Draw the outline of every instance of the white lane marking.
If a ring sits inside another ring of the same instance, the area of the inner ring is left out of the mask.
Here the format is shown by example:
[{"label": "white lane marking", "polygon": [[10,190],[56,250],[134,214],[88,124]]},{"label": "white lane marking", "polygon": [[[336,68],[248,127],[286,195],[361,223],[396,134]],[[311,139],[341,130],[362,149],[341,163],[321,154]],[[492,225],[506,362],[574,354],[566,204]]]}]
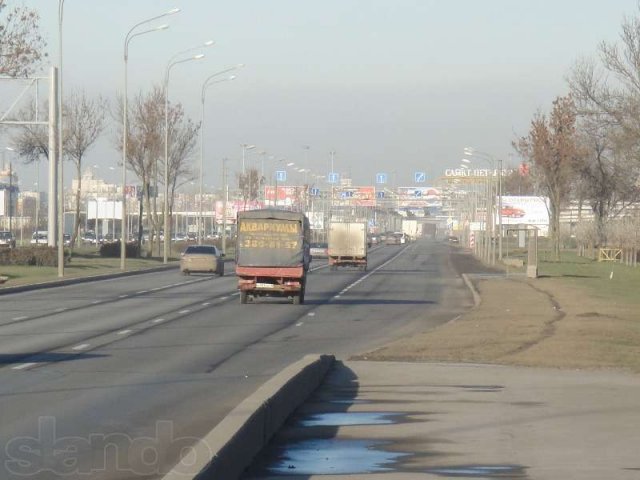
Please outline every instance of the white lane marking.
[{"label": "white lane marking", "polygon": [[206,307],[212,304],[209,302],[205,302],[201,304],[203,305],[202,306]]},{"label": "white lane marking", "polygon": [[151,289],[151,291],[157,291],[163,289],[163,287],[158,287]]},{"label": "white lane marking", "polygon": [[187,309],[183,310],[182,310],[177,313],[181,314],[186,314],[191,312],[191,310]]},{"label": "white lane marking", "polygon": [[128,329],[127,330],[123,330],[116,333],[119,335],[125,335],[132,332],[132,330]]},{"label": "white lane marking", "polygon": [[55,309],[54,312],[59,313],[63,312],[67,310],[66,308],[57,308],[59,309]]},{"label": "white lane marking", "polygon": [[95,305],[103,302],[100,300],[96,300],[91,302],[94,306]]},{"label": "white lane marking", "polygon": [[219,299],[222,301],[227,300],[229,297],[228,296],[224,296]]},{"label": "white lane marking", "polygon": [[122,298],[126,298],[129,296],[125,294],[122,295],[120,295],[119,298],[124,299]]},{"label": "white lane marking", "polygon": [[28,318],[28,316],[20,316],[12,318],[13,321],[17,321],[24,320]]},{"label": "white lane marking", "polygon": [[36,362],[32,362],[30,363],[26,363],[19,365],[13,367],[14,370],[21,370],[29,368],[38,364]]},{"label": "white lane marking", "polygon": [[306,315],[310,316],[315,316],[315,312],[311,312]]},{"label": "white lane marking", "polygon": [[234,292],[236,293],[232,293],[231,296],[235,296],[240,295],[240,292]]},{"label": "white lane marking", "polygon": [[139,294],[137,295],[144,294],[148,293],[148,290],[143,290],[136,293]]},{"label": "white lane marking", "polygon": [[151,322],[154,323],[160,323],[164,321],[164,319],[162,318],[157,318],[159,319],[155,319]]},{"label": "white lane marking", "polygon": [[368,278],[379,270],[383,268],[408,250],[406,248],[382,264],[372,271],[371,271],[365,275],[344,288],[339,294],[334,296],[333,299],[338,299],[352,288]]},{"label": "white lane marking", "polygon": [[298,327],[302,326],[303,324],[303,322],[299,322],[298,324],[297,322],[295,326]]},{"label": "white lane marking", "polygon": [[91,345],[87,344],[82,344],[72,347],[72,350],[79,351],[79,350],[83,350],[89,347]]}]

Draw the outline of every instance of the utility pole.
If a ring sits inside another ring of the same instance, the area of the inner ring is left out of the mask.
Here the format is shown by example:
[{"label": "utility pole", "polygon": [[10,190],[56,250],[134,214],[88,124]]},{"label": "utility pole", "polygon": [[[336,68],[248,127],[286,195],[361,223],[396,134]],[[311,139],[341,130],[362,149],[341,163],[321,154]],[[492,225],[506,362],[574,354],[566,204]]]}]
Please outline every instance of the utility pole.
[{"label": "utility pole", "polygon": [[227,225],[227,213],[228,191],[228,186],[226,166],[227,158],[224,158],[222,162],[223,170],[222,168],[223,188],[223,214],[222,212],[223,219],[222,226],[223,224],[222,241],[222,252],[226,254],[226,247]]}]

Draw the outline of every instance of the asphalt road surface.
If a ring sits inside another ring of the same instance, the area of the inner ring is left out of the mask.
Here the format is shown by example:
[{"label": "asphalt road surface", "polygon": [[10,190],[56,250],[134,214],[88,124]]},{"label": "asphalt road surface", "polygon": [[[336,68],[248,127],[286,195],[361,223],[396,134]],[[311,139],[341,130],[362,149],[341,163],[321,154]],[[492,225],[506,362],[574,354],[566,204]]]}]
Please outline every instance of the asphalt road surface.
[{"label": "asphalt road surface", "polygon": [[315,262],[307,284],[306,304],[297,306],[277,301],[258,301],[254,304],[240,305],[236,287],[237,281],[228,263],[226,276],[181,276],[177,270],[16,294],[0,296],[0,479],[92,478],[105,479],[159,478],[171,468],[184,448],[213,428],[235,405],[283,367],[308,353],[332,353],[341,359],[365,351],[386,342],[450,320],[472,305],[471,295],[450,265],[448,244],[423,240],[408,245],[375,247],[371,252],[368,272],[345,268],[333,273],[320,262]]}]

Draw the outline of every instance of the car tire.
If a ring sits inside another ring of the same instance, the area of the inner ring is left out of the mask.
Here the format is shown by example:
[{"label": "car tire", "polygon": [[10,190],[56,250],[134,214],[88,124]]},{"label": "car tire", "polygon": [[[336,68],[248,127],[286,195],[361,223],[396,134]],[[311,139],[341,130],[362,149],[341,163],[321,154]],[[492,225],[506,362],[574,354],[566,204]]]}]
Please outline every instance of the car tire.
[{"label": "car tire", "polygon": [[187,276],[189,275],[189,271],[187,270],[183,270],[182,273],[182,275]]}]

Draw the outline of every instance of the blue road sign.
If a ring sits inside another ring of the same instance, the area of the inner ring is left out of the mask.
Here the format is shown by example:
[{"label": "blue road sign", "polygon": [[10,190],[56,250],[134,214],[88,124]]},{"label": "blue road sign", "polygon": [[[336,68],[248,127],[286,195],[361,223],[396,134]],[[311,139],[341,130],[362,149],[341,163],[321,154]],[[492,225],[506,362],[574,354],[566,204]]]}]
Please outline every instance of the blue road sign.
[{"label": "blue road sign", "polygon": [[379,184],[386,184],[387,182],[387,174],[385,173],[377,173],[376,176],[376,183]]},{"label": "blue road sign", "polygon": [[330,172],[327,177],[328,183],[338,183],[339,179],[339,174],[335,172]]},{"label": "blue road sign", "polygon": [[346,198],[352,198],[353,196],[354,191],[345,191],[341,192],[341,198],[345,199]]},{"label": "blue road sign", "polygon": [[376,192],[376,197],[379,199],[384,199],[385,197],[385,192],[383,191],[380,191]]},{"label": "blue road sign", "polygon": [[311,188],[310,191],[310,195],[316,197],[320,196],[320,189],[318,188]]},{"label": "blue road sign", "polygon": [[424,183],[426,180],[426,176],[425,172],[415,172],[414,177],[416,183]]},{"label": "blue road sign", "polygon": [[286,181],[286,171],[277,171],[275,172],[276,176],[276,180],[280,182],[282,182]]},{"label": "blue road sign", "polygon": [[414,191],[414,196],[418,198],[421,197],[422,197],[422,190],[417,189],[415,190]]}]

